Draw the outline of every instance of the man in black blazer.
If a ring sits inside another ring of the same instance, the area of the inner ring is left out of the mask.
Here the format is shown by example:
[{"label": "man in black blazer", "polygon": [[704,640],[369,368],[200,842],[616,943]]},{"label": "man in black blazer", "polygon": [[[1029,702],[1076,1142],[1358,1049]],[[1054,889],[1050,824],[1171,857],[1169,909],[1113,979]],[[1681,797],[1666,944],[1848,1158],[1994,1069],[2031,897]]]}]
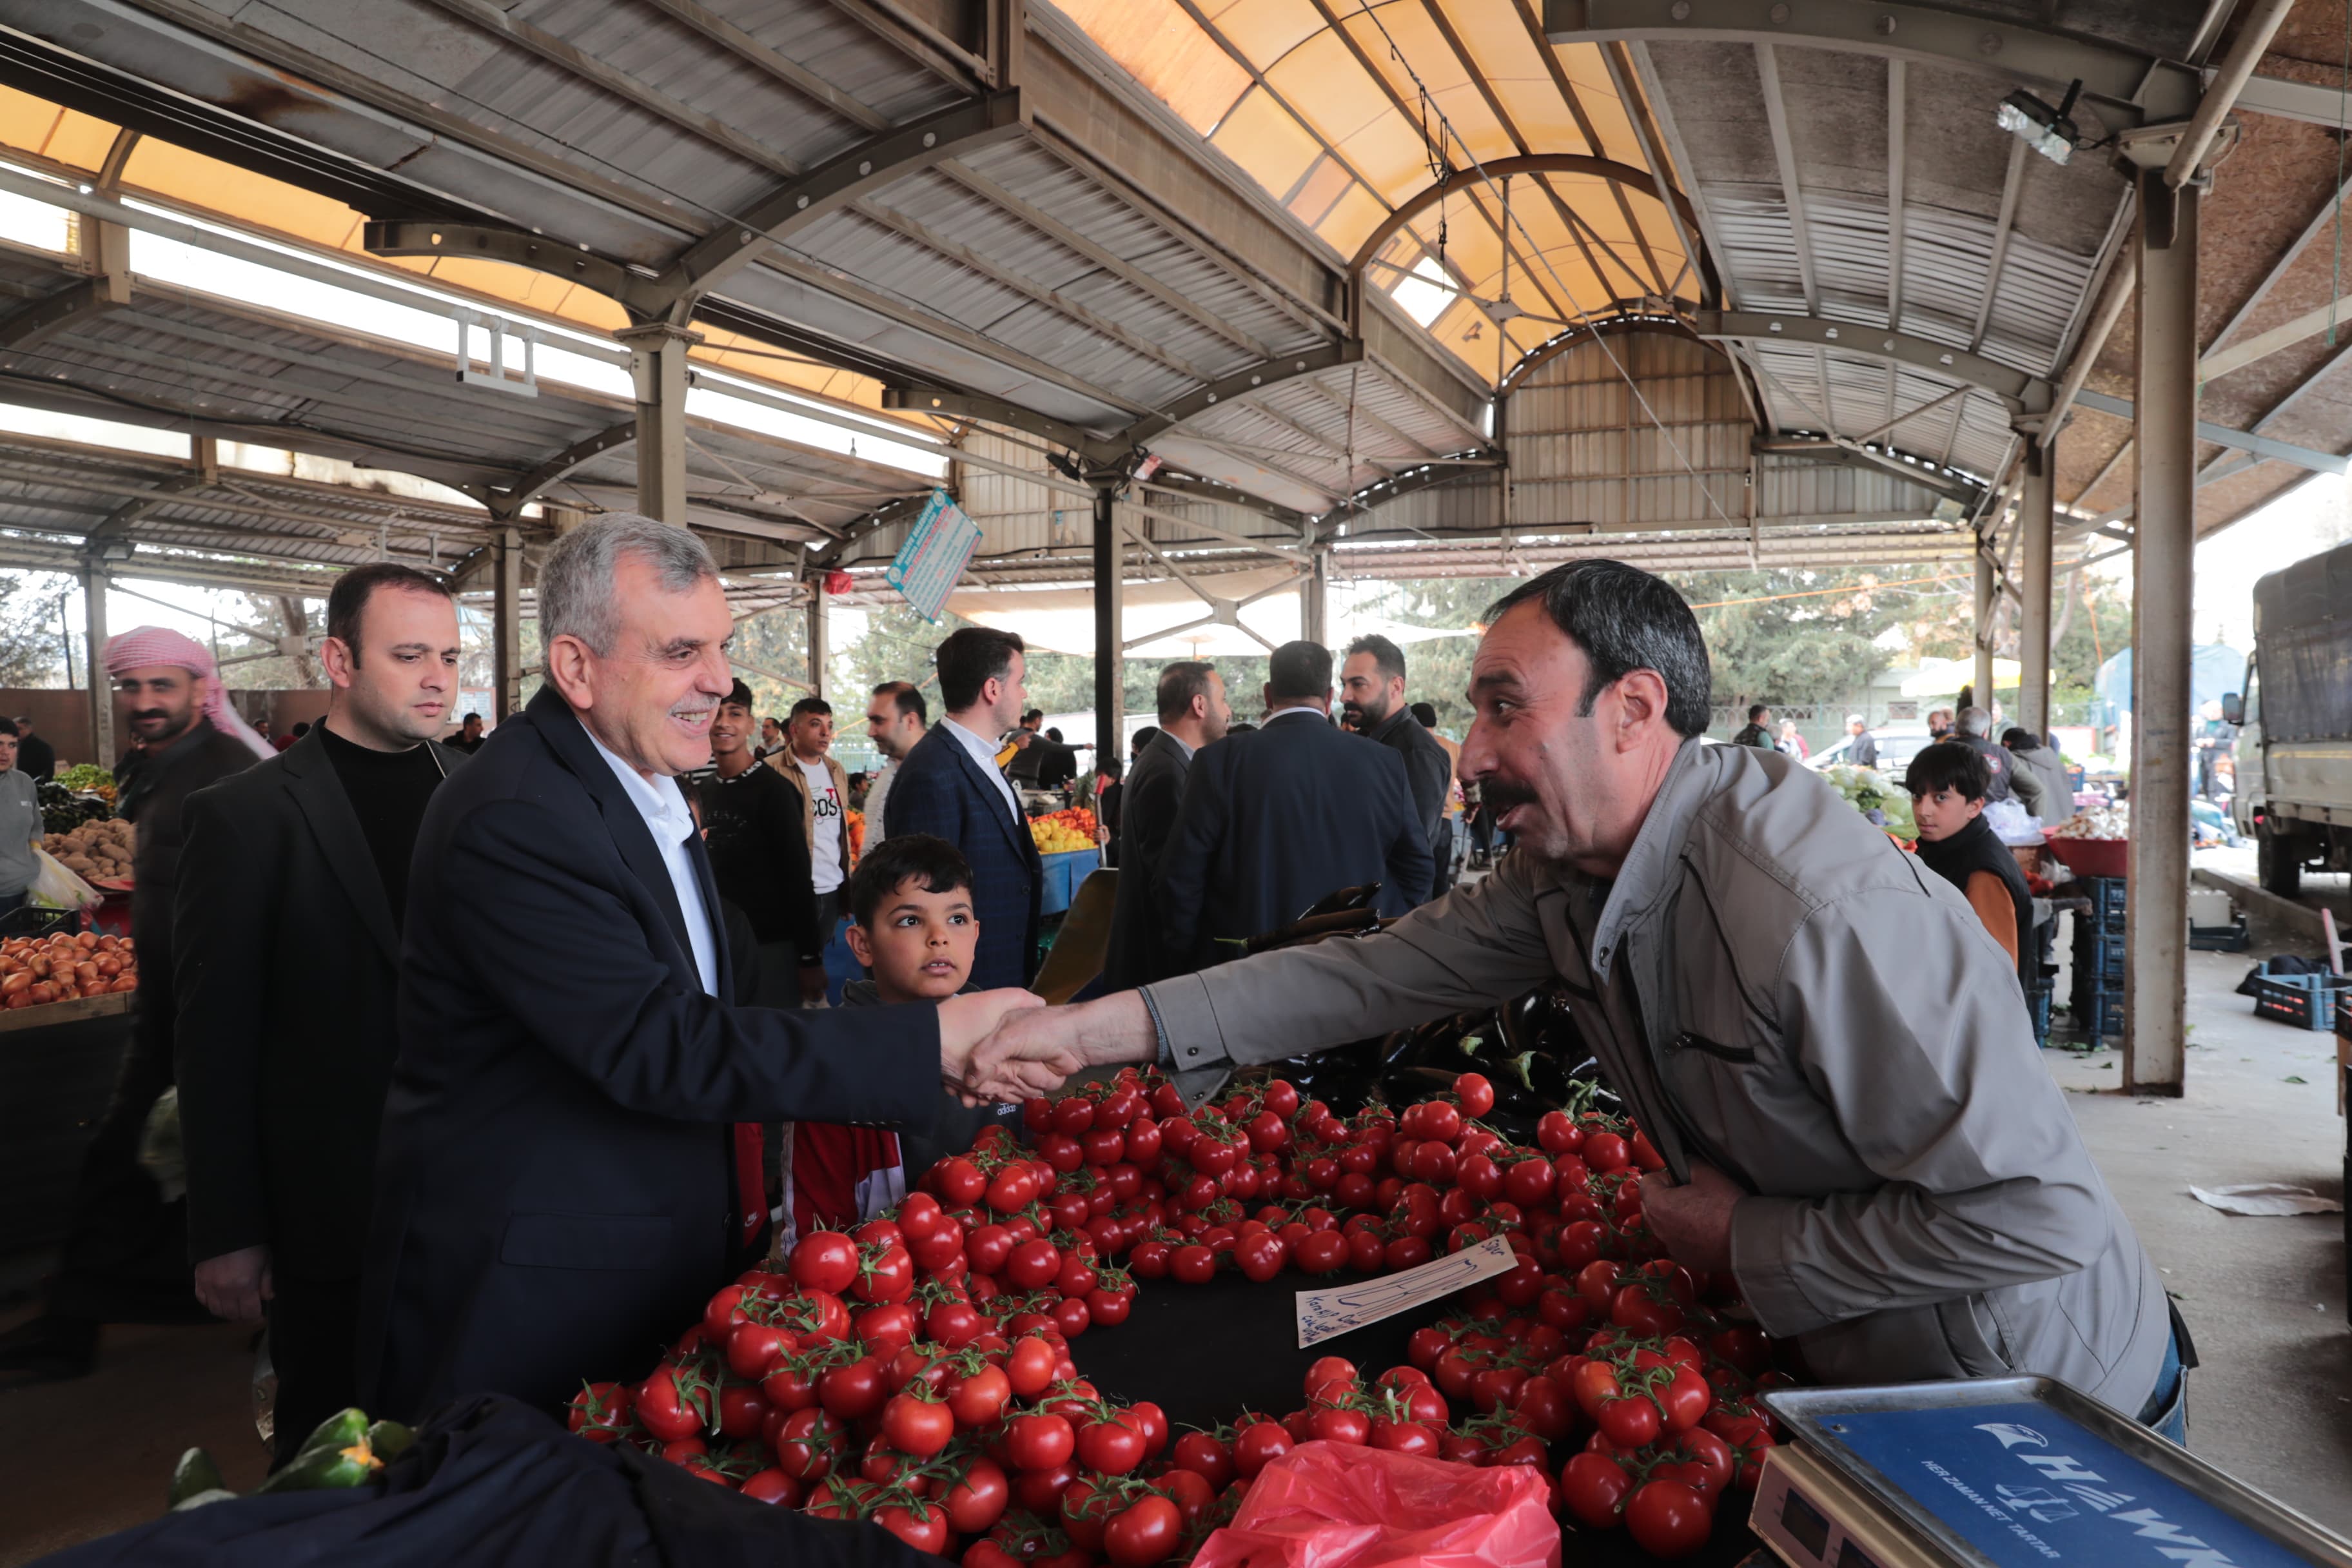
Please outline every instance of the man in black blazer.
[{"label": "man in black blazer", "polygon": [[455,600],[442,581],[399,563],[376,563],[346,572],[332,586],[320,658],[333,688],[327,718],[285,752],[190,797],[175,910],[176,1053],[196,1295],[212,1312],[236,1321],[268,1318],[278,1392],[274,1422],[281,1463],[320,1420],[354,1402],[359,1283],[380,1121],[397,1043],[394,1012],[401,926],[413,847],[427,801],[467,755],[435,742],[457,692],[460,642]]},{"label": "man in black blazer", "polygon": [[1158,732],[1138,752],[1132,773],[1121,789],[1117,828],[1117,894],[1104,967],[1105,988],[1118,991],[1181,973],[1188,967],[1170,952],[1162,928],[1156,885],[1167,841],[1174,829],[1190,766],[1198,750],[1224,737],[1232,717],[1221,675],[1209,663],[1187,660],[1164,668],[1157,688]]},{"label": "man in black blazer", "polygon": [[399,985],[400,1048],[387,1097],[362,1297],[361,1402],[373,1415],[409,1419],[459,1394],[496,1390],[551,1409],[587,1380],[639,1376],[746,1260],[747,1220],[764,1201],[730,1123],[810,1119],[894,1126],[930,1121],[943,1079],[958,1084],[973,1044],[1026,994],[973,994],[897,1008],[796,1012],[738,1005],[719,899],[706,854],[675,777],[707,761],[710,718],[731,689],[730,607],[709,552],[686,530],[623,512],[574,528],[551,548],[537,580],[547,685],[433,798],[415,847]]},{"label": "man in black blazer", "polygon": [[1396,752],[1404,763],[1417,816],[1429,840],[1434,867],[1445,829],[1444,809],[1453,777],[1453,759],[1410,710],[1406,700],[1405,655],[1391,638],[1370,633],[1349,644],[1341,668],[1340,693],[1354,731]]},{"label": "man in black blazer", "polygon": [[947,716],[908,752],[893,780],[887,801],[886,836],[919,832],[943,838],[959,849],[971,868],[974,910],[981,928],[972,982],[982,988],[1025,986],[1035,971],[1042,885],[1042,864],[1015,790],[995,761],[999,737],[1018,726],[1024,697],[1025,650],[1019,635],[982,626],[959,628],[940,644],[934,656]]},{"label": "man in black blazer", "polygon": [[1192,760],[1176,826],[1164,851],[1158,884],[1167,947],[1186,973],[1239,954],[1242,941],[1296,920],[1317,900],[1339,889],[1379,881],[1381,914],[1401,916],[1426,898],[1433,866],[1400,755],[1389,748],[1329,726],[1331,657],[1319,644],[1286,643],[1273,654],[1264,694],[1269,714],[1263,727],[1206,746]]}]

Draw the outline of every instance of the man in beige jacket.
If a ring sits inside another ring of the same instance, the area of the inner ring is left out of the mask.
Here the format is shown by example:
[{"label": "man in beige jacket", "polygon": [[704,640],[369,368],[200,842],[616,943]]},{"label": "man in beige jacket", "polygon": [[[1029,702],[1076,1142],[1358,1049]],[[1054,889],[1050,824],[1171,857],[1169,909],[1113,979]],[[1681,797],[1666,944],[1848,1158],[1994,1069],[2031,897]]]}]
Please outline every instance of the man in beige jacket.
[{"label": "man in beige jacket", "polygon": [[1419,909],[1379,935],[1261,955],[1083,1005],[1013,1016],[974,1056],[971,1086],[1032,1094],[1085,1066],[1159,1058],[1192,1100],[1212,1093],[1230,1071],[1499,1002],[1557,977],[1603,1069],[1669,1163],[1643,1182],[1643,1208],[1654,1236],[1693,1269],[1732,1270],[1767,1332],[1796,1341],[1821,1379],[1841,1384],[2035,1373],[2063,1380],[2128,1415],[2178,1430],[2182,1357],[2158,1278],[2094,1165],[2030,1033],[2012,968],[1957,891],[1900,852],[1817,777],[1775,752],[1699,743],[1708,717],[1708,656],[1688,605],[1663,581],[1616,562],[1585,561],[1546,573],[1497,605],[1475,663],[1462,776],[1479,784],[1517,847],[1492,877]]}]

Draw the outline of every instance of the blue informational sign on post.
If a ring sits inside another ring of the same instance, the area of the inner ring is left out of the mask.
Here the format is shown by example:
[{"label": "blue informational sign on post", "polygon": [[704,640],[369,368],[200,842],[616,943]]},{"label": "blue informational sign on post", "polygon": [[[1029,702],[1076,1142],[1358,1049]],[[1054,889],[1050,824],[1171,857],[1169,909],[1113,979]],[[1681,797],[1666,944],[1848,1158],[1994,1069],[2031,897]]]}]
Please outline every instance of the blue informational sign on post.
[{"label": "blue informational sign on post", "polygon": [[982,530],[941,490],[934,490],[886,574],[886,580],[929,621],[937,622],[950,592],[961,578],[982,537]]},{"label": "blue informational sign on post", "polygon": [[1814,1414],[1823,1431],[2001,1568],[2046,1568],[2062,1563],[2133,1568],[2303,1568],[2309,1559],[2240,1521],[2041,1401]]}]

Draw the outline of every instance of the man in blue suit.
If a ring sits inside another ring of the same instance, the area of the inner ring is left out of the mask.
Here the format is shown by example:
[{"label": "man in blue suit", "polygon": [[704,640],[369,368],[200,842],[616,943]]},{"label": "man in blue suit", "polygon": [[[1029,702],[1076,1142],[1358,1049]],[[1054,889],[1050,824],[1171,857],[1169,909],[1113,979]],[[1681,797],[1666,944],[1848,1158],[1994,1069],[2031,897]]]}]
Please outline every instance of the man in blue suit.
[{"label": "man in blue suit", "polygon": [[884,827],[888,838],[906,833],[929,833],[957,847],[971,868],[973,904],[981,932],[971,979],[981,989],[1025,986],[1034,972],[1040,913],[1042,864],[1016,792],[995,760],[1001,736],[1019,726],[1026,696],[1024,643],[1018,634],[971,626],[952,633],[934,653],[946,716],[907,753],[889,789]]},{"label": "man in blue suit", "polygon": [[1434,864],[1400,753],[1379,742],[1330,726],[1332,654],[1318,644],[1299,641],[1285,644],[1272,654],[1264,696],[1270,715],[1256,731],[1234,732],[1198,752],[1188,773],[1178,820],[1160,858],[1157,881],[1161,923],[1171,960],[1186,973],[1240,954],[1244,940],[1293,921],[1316,901],[1339,889],[1379,882],[1379,912],[1401,916],[1428,898]]}]

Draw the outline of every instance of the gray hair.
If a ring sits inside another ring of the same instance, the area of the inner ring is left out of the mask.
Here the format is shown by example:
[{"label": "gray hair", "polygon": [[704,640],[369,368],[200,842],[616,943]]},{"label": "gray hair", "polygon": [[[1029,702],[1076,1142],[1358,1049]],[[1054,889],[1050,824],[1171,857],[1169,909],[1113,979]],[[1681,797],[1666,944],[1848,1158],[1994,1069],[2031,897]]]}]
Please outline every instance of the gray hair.
[{"label": "gray hair", "polygon": [[1989,737],[1991,721],[1990,716],[1986,710],[1972,705],[1961,709],[1956,716],[1956,722],[1962,731],[1973,737],[1983,738]]},{"label": "gray hair", "polygon": [[538,571],[537,595],[542,647],[562,634],[577,637],[601,657],[612,654],[620,621],[614,594],[617,567],[625,554],[644,561],[655,570],[658,584],[667,592],[681,593],[719,574],[705,544],[688,531],[632,511],[600,516],[562,535],[551,549]]}]

